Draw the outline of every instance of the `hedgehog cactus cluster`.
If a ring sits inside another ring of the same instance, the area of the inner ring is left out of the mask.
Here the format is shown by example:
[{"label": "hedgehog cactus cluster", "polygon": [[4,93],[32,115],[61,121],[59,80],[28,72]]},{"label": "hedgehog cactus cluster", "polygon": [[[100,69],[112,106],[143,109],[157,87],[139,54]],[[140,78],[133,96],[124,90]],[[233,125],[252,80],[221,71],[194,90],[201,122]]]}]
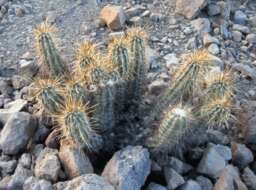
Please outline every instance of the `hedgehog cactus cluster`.
[{"label": "hedgehog cactus cluster", "polygon": [[[126,36],[117,37],[112,39],[109,45],[108,50],[106,55],[97,50],[96,45],[90,42],[84,42],[80,44],[75,53],[75,62],[73,67],[67,65],[62,59],[57,48],[56,41],[56,28],[46,22],[35,28],[35,37],[38,55],[40,59],[40,68],[39,79],[35,85],[37,90],[36,97],[42,108],[44,110],[56,120],[57,129],[59,129],[60,133],[61,144],[69,144],[92,151],[97,151],[101,148],[103,141],[102,134],[109,134],[122,116],[124,110],[123,108],[127,106],[129,98],[138,100],[138,94],[143,94],[142,89],[143,80],[145,80],[145,74],[146,66],[145,53],[146,37],[142,29],[136,28],[129,30]],[[141,105],[138,101],[136,106]],[[129,86],[133,83],[133,87]]]}]

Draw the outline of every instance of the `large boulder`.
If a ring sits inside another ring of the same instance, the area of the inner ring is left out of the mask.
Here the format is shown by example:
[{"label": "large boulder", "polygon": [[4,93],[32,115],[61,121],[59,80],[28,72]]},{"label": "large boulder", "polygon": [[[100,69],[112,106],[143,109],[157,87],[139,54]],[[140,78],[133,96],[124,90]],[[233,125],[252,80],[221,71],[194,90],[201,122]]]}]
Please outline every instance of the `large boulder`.
[{"label": "large boulder", "polygon": [[129,146],[115,153],[111,160],[109,161],[103,171],[102,176],[106,178],[113,186],[115,186],[116,190],[140,190],[141,188],[144,184],[148,175],[149,175],[151,167],[151,161],[149,157],[149,153],[148,150],[140,146],[132,147],[133,146]]},{"label": "large boulder", "polygon": [[29,114],[24,112],[17,112],[19,113],[14,113],[8,120],[0,134],[0,146],[4,154],[7,154],[14,155],[19,153],[25,149],[30,139],[33,135],[37,127],[37,124],[36,119]]},{"label": "large boulder", "polygon": [[111,5],[107,5],[102,9],[100,13],[100,17],[101,21],[105,24],[112,30],[117,30],[121,29],[124,25],[126,21],[126,16],[124,11],[122,7],[120,6]]},{"label": "large boulder", "polygon": [[78,176],[85,174],[93,173],[93,168],[91,163],[89,159],[82,150],[76,148],[68,147],[62,147],[59,153],[59,157],[63,167],[64,167],[66,173],[69,177],[71,179]]},{"label": "large boulder", "polygon": [[176,7],[175,12],[184,16],[188,19],[194,19],[207,4],[207,0],[189,0],[191,1],[185,0],[176,0]]},{"label": "large boulder", "polygon": [[67,182],[68,183],[64,183],[61,190],[115,190],[115,188],[111,185],[110,185],[108,181],[102,177],[95,174],[85,174],[72,180]]},{"label": "large boulder", "polygon": [[54,149],[46,148],[39,154],[39,155],[36,161],[35,168],[35,175],[36,177],[45,179],[49,181],[56,182],[58,179],[59,174],[61,169],[61,167],[58,156],[58,151]]}]

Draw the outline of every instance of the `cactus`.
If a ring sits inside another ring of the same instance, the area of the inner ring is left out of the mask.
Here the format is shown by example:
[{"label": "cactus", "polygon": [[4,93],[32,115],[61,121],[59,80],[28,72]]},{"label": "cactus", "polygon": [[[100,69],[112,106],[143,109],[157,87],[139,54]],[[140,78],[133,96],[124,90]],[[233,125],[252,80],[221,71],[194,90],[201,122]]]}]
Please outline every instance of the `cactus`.
[{"label": "cactus", "polygon": [[217,73],[212,73],[208,76],[206,78],[206,85],[207,89],[206,90],[206,94],[208,98],[218,97],[229,96],[233,96],[233,92],[234,88],[232,75],[230,71],[221,71]]},{"label": "cactus", "polygon": [[124,37],[119,37],[121,38],[113,38],[109,46],[109,58],[111,59],[112,63],[117,69],[120,75],[124,80],[128,80],[131,76],[131,73],[132,69],[130,64],[129,55],[129,51],[127,41]]},{"label": "cactus", "polygon": [[36,37],[37,50],[38,54],[42,61],[41,70],[43,72],[42,74],[46,75],[49,70],[51,74],[51,76],[58,78],[65,76],[64,77],[68,76],[68,70],[67,66],[63,61],[59,54],[58,50],[57,50],[55,45],[53,36],[56,31],[56,28],[46,22],[44,22],[35,29],[35,39]]},{"label": "cactus", "polygon": [[76,101],[72,100],[72,98],[67,98],[65,104],[61,113],[55,116],[58,123],[60,127],[61,135],[61,139],[68,142],[73,143],[71,144],[80,148],[85,148],[88,150],[93,151],[97,151],[101,148],[102,144],[102,139],[100,135],[96,133],[96,132],[88,115],[89,110],[88,106]]},{"label": "cactus", "polygon": [[84,88],[82,85],[82,81],[81,83],[78,79],[75,79],[75,77],[73,77],[68,81],[67,80],[66,85],[65,87],[67,90],[68,95],[70,95],[71,96],[73,100],[78,101],[79,101],[85,104],[87,101],[88,97]]},{"label": "cactus", "polygon": [[135,100],[140,101],[144,91],[146,78],[146,70],[147,72],[146,65],[145,49],[146,33],[140,28],[135,28],[128,31],[128,35],[127,37],[130,44],[131,54],[131,67],[133,75],[132,87],[131,92],[132,92],[132,96]]},{"label": "cactus", "polygon": [[41,105],[40,107],[44,108],[48,113],[53,114],[59,113],[61,109],[64,104],[64,98],[62,95],[62,91],[59,89],[61,89],[60,82],[57,80],[44,79],[40,79],[35,82],[36,90],[36,96],[39,101]]},{"label": "cactus", "polygon": [[228,123],[230,119],[235,119],[231,111],[232,106],[232,102],[230,97],[226,96],[222,97],[217,97],[210,100],[203,105],[200,110],[200,114],[201,118],[205,119],[207,123],[210,128],[218,128],[223,127],[225,128],[229,126]]},{"label": "cactus", "polygon": [[185,57],[184,62],[176,71],[173,78],[173,82],[169,89],[166,92],[158,102],[154,109],[151,113],[150,117],[148,121],[150,123],[161,115],[162,111],[172,103],[175,103],[178,99],[179,98],[183,98],[186,96],[193,96],[196,92],[200,90],[200,86],[202,83],[204,76],[210,69],[213,60],[211,55],[205,50],[199,50],[190,54]]},{"label": "cactus", "polygon": [[190,129],[192,122],[191,109],[180,104],[177,106],[168,108],[161,122],[159,127],[158,132],[154,140],[156,141],[155,147],[156,151],[161,151],[162,149],[165,151],[170,151],[172,152],[174,148],[178,145],[181,146],[182,144],[182,140],[187,131]]}]

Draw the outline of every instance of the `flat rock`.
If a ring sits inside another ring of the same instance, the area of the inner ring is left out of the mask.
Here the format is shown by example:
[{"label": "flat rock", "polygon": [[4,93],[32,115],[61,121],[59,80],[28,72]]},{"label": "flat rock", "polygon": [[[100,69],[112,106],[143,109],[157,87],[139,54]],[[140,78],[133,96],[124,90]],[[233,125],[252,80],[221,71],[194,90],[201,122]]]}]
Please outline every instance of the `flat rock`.
[{"label": "flat rock", "polygon": [[213,146],[208,146],[198,166],[197,171],[202,174],[204,174],[212,178],[216,179],[220,175],[221,171],[225,168],[226,162],[224,158],[219,154]]},{"label": "flat rock", "polygon": [[65,185],[63,189],[64,190],[115,190],[115,189],[107,180],[102,177],[95,174],[86,174],[79,177],[77,177],[65,184],[63,185]]},{"label": "flat rock", "polygon": [[149,157],[149,153],[148,150],[140,146],[134,146],[136,147],[129,146],[115,153],[114,155],[105,167],[102,176],[105,178],[114,186],[115,186],[116,190],[127,190],[125,189],[134,190],[140,190],[140,189],[144,184],[148,175],[149,175],[151,167],[151,161]]},{"label": "flat rock", "polygon": [[249,164],[252,162],[253,162],[254,158],[253,154],[249,148],[248,148],[243,144],[236,143],[232,143],[231,147],[232,151],[232,155],[233,159],[232,160],[233,164],[239,167],[240,168],[244,168]]},{"label": "flat rock", "polygon": [[185,181],[183,177],[177,173],[174,169],[170,168],[164,168],[164,172],[166,183],[167,181],[168,189],[172,189],[171,190],[178,188],[180,186],[185,183]]},{"label": "flat rock", "polygon": [[104,24],[105,23],[111,30],[117,30],[121,29],[124,25],[126,21],[126,16],[122,7],[121,6],[107,5],[101,10],[100,14],[100,18]]},{"label": "flat rock", "polygon": [[62,149],[61,147],[59,154],[59,158],[63,167],[64,167],[66,174],[70,177],[68,178],[72,179],[78,176],[85,174],[93,173],[93,167],[89,159],[82,150],[76,148],[68,147],[63,147]]},{"label": "flat rock", "polygon": [[30,114],[23,112],[17,112],[19,113],[14,113],[8,120],[3,129],[1,132],[0,139],[0,146],[4,154],[8,154],[13,155],[17,154],[25,149],[30,139],[33,135],[37,127],[37,123],[34,117],[33,118]]},{"label": "flat rock", "polygon": [[207,0],[188,1],[186,0],[176,0],[176,7],[175,12],[184,16],[188,19],[192,19],[196,17],[200,12],[207,4]]},{"label": "flat rock", "polygon": [[36,161],[35,166],[35,175],[36,177],[45,179],[49,181],[56,182],[58,179],[59,173],[61,169],[61,167],[58,156],[58,151],[54,149],[46,148],[39,154],[39,155]]}]

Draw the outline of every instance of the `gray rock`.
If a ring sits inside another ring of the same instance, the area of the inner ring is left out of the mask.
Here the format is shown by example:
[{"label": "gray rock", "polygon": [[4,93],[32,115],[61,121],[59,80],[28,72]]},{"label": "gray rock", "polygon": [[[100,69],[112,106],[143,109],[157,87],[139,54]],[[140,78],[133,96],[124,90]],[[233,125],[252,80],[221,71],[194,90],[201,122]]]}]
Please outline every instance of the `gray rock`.
[{"label": "gray rock", "polygon": [[185,183],[185,182],[182,176],[177,173],[174,169],[170,168],[164,168],[165,179],[167,183],[168,187],[168,189],[172,190],[175,189]]},{"label": "gray rock", "polygon": [[17,100],[9,102],[10,103],[5,104],[5,108],[7,109],[0,109],[0,122],[3,124],[5,124],[11,116],[15,113],[22,111],[27,104],[27,101],[22,99],[17,99]]},{"label": "gray rock", "polygon": [[59,182],[54,184],[53,186],[54,190],[63,190],[67,185],[69,181],[65,181],[63,182]]},{"label": "gray rock", "polygon": [[255,44],[256,42],[256,34],[250,33],[252,34],[248,34],[246,37],[246,39],[249,43],[250,44]]},{"label": "gray rock", "polygon": [[55,182],[58,180],[59,173],[61,169],[61,167],[58,156],[58,151],[54,149],[46,148],[42,151],[41,152],[36,160],[35,167],[35,175],[36,177],[45,179],[50,181]]},{"label": "gray rock", "polygon": [[247,190],[246,186],[244,185],[239,176],[239,174],[238,169],[231,165],[228,165],[222,172],[219,178],[215,184],[214,186],[214,190],[235,190],[236,188],[240,190]]},{"label": "gray rock", "polygon": [[214,146],[214,147],[219,154],[220,155],[227,161],[230,161],[232,158],[232,154],[231,149],[227,146],[219,145],[218,145]]},{"label": "gray rock", "polygon": [[0,93],[6,96],[7,97],[8,97],[12,94],[13,90],[11,86],[11,80],[7,79],[9,78],[4,78],[0,77]]},{"label": "gray rock", "polygon": [[197,171],[202,174],[204,174],[210,177],[215,179],[219,176],[221,172],[225,167],[226,163],[224,158],[220,155],[219,154],[214,147],[210,146],[208,146],[198,166]]},{"label": "gray rock", "polygon": [[152,83],[148,85],[148,90],[150,94],[154,95],[158,95],[162,93],[169,85],[169,84],[162,79],[158,79],[152,82]]},{"label": "gray rock", "polygon": [[17,161],[15,160],[11,160],[9,161],[0,161],[0,166],[1,176],[4,177],[9,174],[12,174],[14,171],[17,165]]},{"label": "gray rock", "polygon": [[234,17],[234,21],[237,25],[238,24],[244,25],[245,24],[247,19],[247,15],[242,11],[241,10],[236,10],[238,11],[235,11]]},{"label": "gray rock", "polygon": [[213,189],[213,185],[210,179],[207,178],[203,176],[198,176],[196,179],[196,180],[200,186],[202,190],[212,190]]},{"label": "gray rock", "polygon": [[22,189],[22,187],[27,178],[30,178],[28,177],[33,176],[33,172],[32,171],[22,167],[21,165],[18,165],[16,169],[14,174],[8,184],[7,190],[18,190]]},{"label": "gray rock", "polygon": [[198,18],[198,19],[191,21],[191,24],[194,28],[199,34],[201,36],[202,36],[207,33],[210,33],[211,31],[211,25],[209,19],[205,18]]},{"label": "gray rock", "polygon": [[36,131],[34,135],[33,142],[36,143],[43,143],[49,134],[50,133],[50,129],[49,129],[43,125],[39,125],[39,126]]},{"label": "gray rock", "polygon": [[190,165],[186,163],[181,161],[178,159],[174,157],[171,157],[169,163],[168,161],[168,166],[169,166],[175,170],[177,172],[182,175],[187,173],[193,169],[194,168]]},{"label": "gray rock", "polygon": [[189,180],[178,189],[183,190],[205,190],[201,188],[201,186],[195,181],[193,180]]},{"label": "gray rock", "polygon": [[134,190],[140,190],[140,189],[144,184],[146,179],[150,172],[151,166],[151,161],[149,157],[149,153],[148,150],[140,146],[132,147],[133,146],[129,146],[115,153],[114,155],[105,167],[103,172],[102,175],[104,177],[118,190],[127,190],[125,189]]},{"label": "gray rock", "polygon": [[170,53],[172,54],[168,54],[163,57],[166,62],[166,67],[169,68],[174,65],[175,66],[179,64],[179,59],[178,59],[176,54],[174,53]]},{"label": "gray rock", "polygon": [[26,190],[53,190],[53,186],[52,186],[51,182],[47,181],[43,179],[41,179],[41,180],[33,176],[32,176],[28,178],[23,185],[23,189]]},{"label": "gray rock", "polygon": [[237,42],[240,42],[242,40],[242,36],[243,36],[241,32],[239,31],[233,31],[232,34],[233,40]]},{"label": "gray rock", "polygon": [[14,113],[9,119],[1,132],[0,141],[0,145],[2,150],[4,154],[8,154],[13,155],[17,154],[25,149],[30,139],[33,135],[37,126],[37,123],[35,119],[30,114],[23,112],[17,112],[19,113]]},{"label": "gray rock", "polygon": [[21,59],[18,63],[18,69],[19,73],[21,76],[25,76],[31,78],[37,73],[38,69],[38,65],[32,60]]},{"label": "gray rock", "polygon": [[216,44],[220,44],[219,40],[215,37],[211,36],[211,35],[207,33],[205,34],[204,34],[203,38],[203,42],[205,46],[207,46],[213,43]]},{"label": "gray rock", "polygon": [[240,168],[244,168],[249,164],[252,162],[253,162],[254,158],[253,154],[250,149],[249,149],[243,144],[236,143],[232,143],[231,147],[232,151],[232,155],[233,159],[232,160],[233,164],[239,167]]},{"label": "gray rock", "polygon": [[15,90],[19,90],[26,86],[28,86],[31,82],[32,81],[28,78],[23,76],[18,75],[14,75],[13,77],[12,75],[12,85]]},{"label": "gray rock", "polygon": [[209,3],[211,4],[208,4],[207,8],[207,12],[209,16],[213,16],[217,15],[221,13],[221,9],[219,5],[214,3]]},{"label": "gray rock", "polygon": [[243,64],[239,63],[235,63],[237,64],[233,64],[232,66],[234,70],[238,71],[243,75],[246,77],[248,77],[253,80],[256,80],[256,70],[248,65]]},{"label": "gray rock", "polygon": [[247,167],[247,168],[244,169],[242,176],[242,178],[249,190],[255,190],[256,188],[256,175],[252,172],[254,171],[249,170],[251,169]]},{"label": "gray rock", "polygon": [[0,185],[0,190],[7,190],[8,186],[8,184],[10,181],[12,177],[11,176],[8,176],[4,177],[2,180],[1,178]]},{"label": "gray rock", "polygon": [[245,126],[244,134],[244,138],[246,143],[255,144],[256,144],[256,117],[251,117],[253,118],[249,119],[247,126]]},{"label": "gray rock", "polygon": [[68,147],[63,147],[62,149],[61,147],[59,154],[59,158],[64,168],[66,173],[69,177],[71,179],[73,179],[75,177],[85,174],[93,173],[93,168],[91,163],[89,159],[82,150],[76,148]]},{"label": "gray rock", "polygon": [[167,190],[167,188],[161,185],[154,183],[150,183],[148,187],[147,186],[147,190]]},{"label": "gray rock", "polygon": [[19,160],[19,164],[23,167],[29,169],[31,169],[32,159],[32,158],[31,154],[27,153],[23,153],[20,158]]},{"label": "gray rock", "polygon": [[[66,185],[63,190],[115,190],[115,188],[111,185],[110,185],[108,181],[102,177],[98,176],[94,174],[85,174],[72,180],[65,184]],[[131,189],[129,188],[128,188],[129,190]],[[132,185],[131,183],[130,185]]]},{"label": "gray rock", "polygon": [[250,29],[246,26],[243,26],[238,24],[234,24],[233,26],[233,30],[236,30],[241,32],[245,34],[249,34],[250,33]]},{"label": "gray rock", "polygon": [[135,16],[139,16],[145,9],[146,8],[140,5],[134,5],[136,6],[132,6],[132,7],[127,9],[126,11],[125,9],[125,13],[129,19],[130,18]]},{"label": "gray rock", "polygon": [[184,16],[188,19],[192,19],[196,17],[200,12],[207,4],[207,0],[188,1],[186,0],[176,0],[176,7],[175,12]]},{"label": "gray rock", "polygon": [[215,55],[219,54],[220,52],[219,46],[216,44],[211,44],[210,46],[209,44],[208,50],[209,52]]}]

